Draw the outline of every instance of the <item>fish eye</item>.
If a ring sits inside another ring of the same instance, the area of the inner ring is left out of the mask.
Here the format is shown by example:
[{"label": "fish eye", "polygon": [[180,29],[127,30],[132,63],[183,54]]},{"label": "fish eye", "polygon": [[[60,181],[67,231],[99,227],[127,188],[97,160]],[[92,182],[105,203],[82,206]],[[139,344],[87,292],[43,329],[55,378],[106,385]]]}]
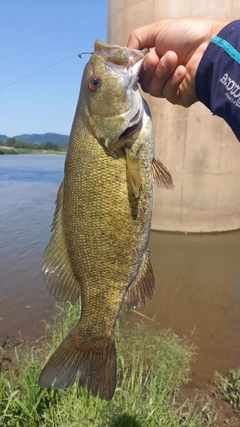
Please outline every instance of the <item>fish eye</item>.
[{"label": "fish eye", "polygon": [[93,91],[97,90],[100,87],[101,83],[101,79],[95,76],[90,78],[88,84],[89,88]]}]

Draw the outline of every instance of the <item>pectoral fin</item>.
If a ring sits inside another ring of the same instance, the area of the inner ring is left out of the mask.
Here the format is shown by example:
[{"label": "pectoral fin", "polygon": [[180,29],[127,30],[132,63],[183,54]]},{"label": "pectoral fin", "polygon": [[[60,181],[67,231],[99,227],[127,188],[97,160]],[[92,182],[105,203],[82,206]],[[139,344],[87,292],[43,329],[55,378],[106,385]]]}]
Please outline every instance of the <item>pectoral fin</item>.
[{"label": "pectoral fin", "polygon": [[159,187],[160,187],[173,190],[174,188],[174,183],[171,174],[166,166],[155,156],[154,156],[152,164],[153,182]]},{"label": "pectoral fin", "polygon": [[129,174],[133,191],[136,198],[138,198],[140,193],[140,190],[142,185],[142,181],[141,176],[140,167],[138,159],[133,159],[131,153],[130,149],[125,149],[127,167]]}]

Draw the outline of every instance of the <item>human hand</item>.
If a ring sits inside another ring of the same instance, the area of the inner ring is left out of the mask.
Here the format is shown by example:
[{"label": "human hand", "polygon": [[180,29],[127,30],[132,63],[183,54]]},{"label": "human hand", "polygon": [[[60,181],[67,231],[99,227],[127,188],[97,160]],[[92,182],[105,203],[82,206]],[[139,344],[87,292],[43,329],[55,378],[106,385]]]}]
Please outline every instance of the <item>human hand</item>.
[{"label": "human hand", "polygon": [[162,20],[152,24],[136,29],[130,34],[127,46],[133,49],[142,49],[145,47],[152,48],[146,56],[144,60],[139,82],[143,90],[153,96],[158,97],[165,98],[171,103],[188,107],[197,101],[195,86],[195,82],[196,72],[200,61],[207,47],[211,40],[223,27],[227,25],[230,21],[200,19],[172,19]]}]

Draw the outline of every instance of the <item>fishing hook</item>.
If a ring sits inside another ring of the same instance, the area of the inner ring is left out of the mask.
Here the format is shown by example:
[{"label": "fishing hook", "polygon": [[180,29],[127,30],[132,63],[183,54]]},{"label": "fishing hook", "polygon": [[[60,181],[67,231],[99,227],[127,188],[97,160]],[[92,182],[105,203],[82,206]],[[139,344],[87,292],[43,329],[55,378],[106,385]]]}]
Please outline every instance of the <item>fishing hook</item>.
[{"label": "fishing hook", "polygon": [[79,56],[77,57],[82,58],[83,55],[88,54],[92,55],[94,53],[92,52],[83,52],[77,55]]}]

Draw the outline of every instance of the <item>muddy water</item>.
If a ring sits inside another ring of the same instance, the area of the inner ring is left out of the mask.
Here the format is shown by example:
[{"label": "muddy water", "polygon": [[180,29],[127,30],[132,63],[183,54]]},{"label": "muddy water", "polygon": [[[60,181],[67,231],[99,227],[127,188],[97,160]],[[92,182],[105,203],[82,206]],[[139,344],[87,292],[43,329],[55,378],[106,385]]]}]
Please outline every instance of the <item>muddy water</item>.
[{"label": "muddy water", "polygon": [[0,339],[8,336],[15,340],[19,332],[27,339],[38,338],[44,331],[44,325],[41,321],[51,310],[54,305],[55,300],[49,296],[41,275],[41,260],[43,251],[50,237],[50,229],[57,190],[63,176],[64,156],[3,155],[0,158],[0,319]]},{"label": "muddy water", "polygon": [[155,321],[160,323],[162,327],[173,329],[176,334],[191,336],[198,349],[197,359],[193,366],[193,374],[192,379],[196,384],[206,382],[213,375],[214,369],[224,373],[229,369],[240,365],[240,231],[208,235],[176,234],[153,232],[151,236],[151,243],[152,259],[156,280],[156,292],[153,300],[148,306],[144,313],[150,317],[155,316]]},{"label": "muddy water", "polygon": [[[192,378],[195,384],[201,384],[209,379],[216,369],[224,374],[228,369],[240,366],[240,231],[211,235],[195,235],[152,232],[150,243],[152,254],[152,259],[156,280],[156,289],[154,298],[143,313],[160,324],[159,328],[172,328],[176,334],[191,336],[198,349],[198,357],[192,367],[193,371]],[[52,313],[55,301],[48,293],[43,282],[40,269],[42,253],[49,240],[56,193],[63,174],[64,156],[40,156],[26,155],[12,156],[2,155],[0,159],[0,319],[0,343],[7,336],[16,341],[20,333],[25,340],[38,338],[44,333],[44,325],[41,321]],[[131,314],[132,318],[139,321],[138,314]]]}]

